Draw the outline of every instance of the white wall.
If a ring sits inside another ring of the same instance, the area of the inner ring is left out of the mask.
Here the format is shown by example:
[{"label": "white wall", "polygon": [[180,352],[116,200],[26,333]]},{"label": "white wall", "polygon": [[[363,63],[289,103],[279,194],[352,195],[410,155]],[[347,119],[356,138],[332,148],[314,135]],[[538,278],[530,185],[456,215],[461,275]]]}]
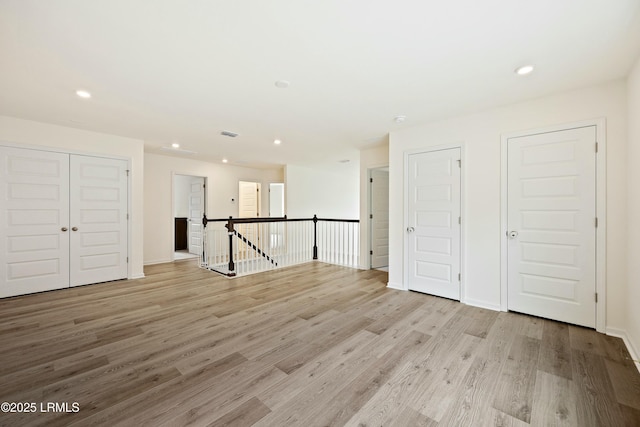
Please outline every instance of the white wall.
[{"label": "white wall", "polygon": [[365,269],[370,269],[370,257],[369,252],[370,248],[369,215],[369,205],[370,201],[369,186],[369,169],[389,166],[389,145],[387,140],[383,145],[363,150],[361,150],[360,155],[360,225],[361,229],[360,238],[360,268]]},{"label": "white wall", "polygon": [[412,149],[461,142],[465,144],[465,178],[466,197],[463,218],[466,236],[463,272],[465,279],[465,302],[495,308],[500,307],[500,260],[501,134],[604,117],[607,125],[607,213],[608,217],[607,236],[607,327],[623,328],[626,322],[627,297],[626,292],[627,271],[626,222],[627,175],[626,168],[627,113],[626,84],[621,80],[592,87],[416,127],[392,133],[390,137],[390,245],[390,286],[403,288],[404,246],[404,151]]},{"label": "white wall", "polygon": [[173,185],[174,196],[173,202],[174,208],[174,217],[189,217],[189,199],[191,188],[191,184],[192,176],[184,175],[174,175],[174,187]]},{"label": "white wall", "polygon": [[285,189],[286,195],[285,199],[286,213],[289,218],[311,218],[315,213],[319,217],[330,218],[355,219],[359,218],[359,162],[351,162],[340,166],[339,170],[313,169],[295,165],[286,165],[285,170]]},{"label": "white wall", "polygon": [[284,183],[271,183],[269,187],[269,202],[268,211],[270,217],[281,217],[285,215],[284,204],[285,191],[284,188]]},{"label": "white wall", "polygon": [[[144,263],[148,264],[172,261],[173,250],[173,228],[174,224],[172,206],[172,174],[193,175],[207,177],[207,204],[206,213],[208,218],[225,218],[229,216],[238,217],[238,181],[260,182],[265,190],[270,182],[283,182],[283,169],[257,169],[205,162],[186,158],[182,158],[146,153],[144,161],[144,181],[145,185],[144,200],[145,217],[144,228]],[[263,206],[268,206],[268,192],[263,190],[262,199]]]},{"label": "white wall", "polygon": [[71,152],[89,154],[98,154],[129,159],[131,167],[131,191],[130,198],[131,202],[130,211],[131,219],[130,250],[130,278],[143,277],[143,190],[144,162],[143,141],[129,138],[32,121],[0,116],[0,141],[42,147],[52,148]]},{"label": "white wall", "polygon": [[628,153],[627,157],[628,171],[628,252],[629,256],[628,271],[627,323],[626,333],[631,345],[634,350],[636,358],[640,356],[640,216],[640,89],[640,57],[635,65],[628,78]]}]

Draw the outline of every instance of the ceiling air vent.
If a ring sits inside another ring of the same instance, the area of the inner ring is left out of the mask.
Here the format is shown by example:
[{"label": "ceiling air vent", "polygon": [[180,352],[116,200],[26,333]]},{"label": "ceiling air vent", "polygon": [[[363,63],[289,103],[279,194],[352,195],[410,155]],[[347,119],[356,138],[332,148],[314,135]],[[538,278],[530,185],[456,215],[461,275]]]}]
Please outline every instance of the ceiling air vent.
[{"label": "ceiling air vent", "polygon": [[233,132],[227,131],[223,131],[222,130],[221,135],[234,138],[238,136],[238,134]]}]

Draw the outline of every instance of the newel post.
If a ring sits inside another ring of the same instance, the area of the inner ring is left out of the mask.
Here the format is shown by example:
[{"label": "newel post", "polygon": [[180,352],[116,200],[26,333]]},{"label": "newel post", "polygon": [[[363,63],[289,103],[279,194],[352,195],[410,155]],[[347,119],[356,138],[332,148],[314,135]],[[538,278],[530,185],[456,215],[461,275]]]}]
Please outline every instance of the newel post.
[{"label": "newel post", "polygon": [[206,213],[203,213],[202,226],[203,224],[202,235],[202,249],[201,266],[206,265],[207,263],[206,249],[207,241],[207,231],[206,229],[208,221],[206,215]]},{"label": "newel post", "polygon": [[234,227],[232,219],[232,216],[229,216],[229,222],[224,226],[228,229],[229,243],[229,262],[228,266],[229,270],[229,275],[235,275],[235,266],[233,256],[233,241]]},{"label": "newel post", "polygon": [[314,226],[314,237],[313,256],[313,260],[317,260],[318,258],[317,236],[317,224],[318,220],[317,215],[314,214],[313,220]]}]

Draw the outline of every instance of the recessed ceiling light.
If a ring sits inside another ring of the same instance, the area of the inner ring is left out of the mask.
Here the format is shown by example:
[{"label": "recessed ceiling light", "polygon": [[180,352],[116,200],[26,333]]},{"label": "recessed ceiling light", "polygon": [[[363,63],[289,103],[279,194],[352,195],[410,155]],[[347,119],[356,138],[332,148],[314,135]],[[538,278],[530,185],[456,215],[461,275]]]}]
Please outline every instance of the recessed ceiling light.
[{"label": "recessed ceiling light", "polygon": [[405,121],[406,120],[406,116],[404,115],[399,115],[395,117],[394,117],[393,121],[396,123],[401,123]]},{"label": "recessed ceiling light", "polygon": [[223,158],[222,161],[224,163],[228,163],[228,160],[225,158]]},{"label": "recessed ceiling light", "polygon": [[290,86],[290,82],[285,80],[279,80],[275,82],[275,86],[282,89],[287,88]]},{"label": "recessed ceiling light", "polygon": [[171,147],[172,146],[174,148],[179,148],[180,146],[180,144],[178,143],[172,143]]},{"label": "recessed ceiling light", "polygon": [[515,71],[515,73],[522,76],[525,75],[529,74],[534,70],[534,66],[532,65],[523,65],[525,66],[518,67]]},{"label": "recessed ceiling light", "polygon": [[76,95],[82,98],[88,99],[86,98],[91,98],[91,94],[88,91],[84,90],[77,90],[76,93]]},{"label": "recessed ceiling light", "polygon": [[277,139],[275,139],[274,142],[275,145],[279,145],[281,144],[281,140]]}]

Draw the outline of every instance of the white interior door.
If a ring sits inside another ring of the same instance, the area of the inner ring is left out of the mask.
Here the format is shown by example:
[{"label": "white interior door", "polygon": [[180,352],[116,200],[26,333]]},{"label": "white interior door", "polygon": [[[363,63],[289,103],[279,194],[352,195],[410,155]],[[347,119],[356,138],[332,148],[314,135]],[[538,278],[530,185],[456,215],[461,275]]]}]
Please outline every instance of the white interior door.
[{"label": "white interior door", "polygon": [[388,266],[389,240],[389,172],[385,169],[373,169],[371,172],[371,179],[370,183],[371,189],[371,211],[370,215],[371,233],[371,268],[379,268]]},{"label": "white interior door", "polygon": [[70,285],[75,286],[127,278],[127,242],[128,238],[127,225],[128,203],[127,164],[125,160],[110,159],[98,157],[70,155],[70,240]]},{"label": "white interior door", "polygon": [[259,194],[260,184],[256,182],[251,182],[239,181],[239,218],[254,218],[260,216],[260,196]]},{"label": "white interior door", "polygon": [[202,242],[202,221],[205,208],[205,177],[193,177],[190,183],[189,204],[188,231],[188,249],[190,254],[202,255],[203,251]]},{"label": "white interior door", "polygon": [[596,315],[595,291],[596,239],[596,127],[581,128],[508,139],[508,252],[508,309],[589,327],[595,327]]},{"label": "white interior door", "polygon": [[455,148],[408,155],[407,186],[408,213],[406,233],[408,251],[407,263],[408,289],[453,299],[460,300],[461,230],[460,222],[461,202],[461,193],[460,148]]},{"label": "white interior door", "polygon": [[0,297],[5,297],[69,287],[69,198],[68,194],[69,180],[69,156],[65,154],[6,147],[0,147],[0,199],[2,203],[0,210],[0,233],[2,240],[0,270]]},{"label": "white interior door", "polygon": [[[260,217],[260,183],[239,181],[239,218],[253,218]],[[260,247],[260,228],[259,224],[237,224],[236,229],[243,237],[256,246]],[[239,253],[238,258],[247,258],[255,255],[248,245],[238,241],[238,246]]]}]

